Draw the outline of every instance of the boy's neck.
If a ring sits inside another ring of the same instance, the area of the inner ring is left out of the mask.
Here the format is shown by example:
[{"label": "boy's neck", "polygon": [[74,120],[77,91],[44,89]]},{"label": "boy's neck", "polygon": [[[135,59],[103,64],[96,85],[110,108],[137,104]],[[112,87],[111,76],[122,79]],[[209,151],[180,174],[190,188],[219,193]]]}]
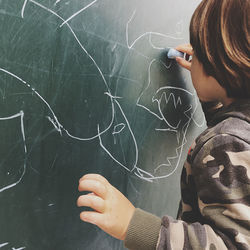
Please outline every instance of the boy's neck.
[{"label": "boy's neck", "polygon": [[228,97],[224,98],[224,99],[220,101],[223,105],[225,107],[229,105],[234,102],[235,102],[235,99],[233,98],[229,98]]}]

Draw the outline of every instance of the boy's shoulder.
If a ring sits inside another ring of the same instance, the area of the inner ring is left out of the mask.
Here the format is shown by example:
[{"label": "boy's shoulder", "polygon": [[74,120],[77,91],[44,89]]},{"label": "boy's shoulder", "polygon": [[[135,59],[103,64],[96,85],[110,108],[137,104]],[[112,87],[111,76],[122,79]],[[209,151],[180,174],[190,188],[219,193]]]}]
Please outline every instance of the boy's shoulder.
[{"label": "boy's shoulder", "polygon": [[239,117],[227,117],[227,118],[221,121],[215,125],[206,129],[205,131],[198,136],[196,140],[196,144],[200,144],[201,143],[203,144],[210,139],[216,136],[222,136],[222,137],[226,135],[234,137],[238,137],[237,138],[245,141],[250,144],[250,122]]},{"label": "boy's shoulder", "polygon": [[250,100],[246,99],[242,99],[233,103],[227,107],[221,109],[221,111],[217,112],[210,123],[210,126],[196,139],[201,140],[208,138],[206,137],[211,137],[222,134],[226,134],[236,136],[245,140],[249,142],[250,138]]},{"label": "boy's shoulder", "polygon": [[221,145],[226,144],[234,143],[235,141],[244,143],[245,147],[250,148],[250,102],[244,109],[240,108],[236,109],[230,110],[225,111],[220,114],[218,114],[212,126],[209,127],[197,137],[195,141],[195,145],[194,154],[200,151],[200,149],[204,147],[206,143],[212,140],[221,141]]}]

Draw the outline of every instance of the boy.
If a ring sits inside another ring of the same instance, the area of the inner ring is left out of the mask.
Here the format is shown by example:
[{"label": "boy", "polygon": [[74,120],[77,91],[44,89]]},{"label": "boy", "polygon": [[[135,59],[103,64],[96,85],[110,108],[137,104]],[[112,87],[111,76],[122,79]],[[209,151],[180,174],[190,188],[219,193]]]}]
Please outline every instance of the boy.
[{"label": "boy", "polygon": [[162,219],[134,207],[119,191],[109,184],[104,177],[93,174],[83,176],[79,182],[79,191],[89,191],[93,193],[80,196],[78,200],[78,206],[87,206],[93,208],[94,212],[82,212],[80,216],[83,221],[95,224],[114,237],[125,241],[125,246],[130,249],[179,249],[249,249],[250,243],[250,94],[249,71],[250,65],[249,54],[249,22],[250,0],[203,0],[194,13],[190,25],[190,40],[192,47],[188,45],[179,46],[177,49],[192,56],[192,63],[180,58],[175,59],[180,65],[191,71],[192,81],[198,96],[203,105],[208,127],[196,140],[189,151],[183,170],[181,178],[182,199],[180,212],[177,221],[166,215]]}]

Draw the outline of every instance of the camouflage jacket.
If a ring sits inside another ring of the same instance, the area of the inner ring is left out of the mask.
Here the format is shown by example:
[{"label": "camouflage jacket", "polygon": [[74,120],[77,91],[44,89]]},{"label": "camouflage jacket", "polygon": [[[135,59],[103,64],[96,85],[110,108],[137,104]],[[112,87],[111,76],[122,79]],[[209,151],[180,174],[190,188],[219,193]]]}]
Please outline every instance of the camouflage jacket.
[{"label": "camouflage jacket", "polygon": [[181,178],[181,192],[182,196],[181,207],[178,218],[175,220],[169,216],[164,216],[161,220],[157,217],[138,209],[136,211],[130,223],[124,245],[130,249],[155,249],[160,250],[167,249],[171,250],[192,249],[202,250],[203,249],[215,249],[219,250],[228,249],[250,249],[250,100],[242,100],[218,111],[211,119],[208,123],[208,127],[195,141],[189,151],[183,170]]}]

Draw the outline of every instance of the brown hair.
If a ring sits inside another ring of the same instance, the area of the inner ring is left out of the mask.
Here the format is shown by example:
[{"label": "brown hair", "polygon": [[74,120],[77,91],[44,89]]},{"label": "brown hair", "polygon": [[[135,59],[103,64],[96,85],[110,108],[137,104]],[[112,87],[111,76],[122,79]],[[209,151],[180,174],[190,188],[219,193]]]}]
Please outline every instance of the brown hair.
[{"label": "brown hair", "polygon": [[215,78],[224,89],[226,90],[228,97],[237,98],[250,98],[250,61],[249,57],[250,53],[249,36],[250,22],[249,18],[250,8],[250,0],[203,0],[193,14],[190,25],[190,42],[193,47],[197,59],[202,63],[205,73]]}]

